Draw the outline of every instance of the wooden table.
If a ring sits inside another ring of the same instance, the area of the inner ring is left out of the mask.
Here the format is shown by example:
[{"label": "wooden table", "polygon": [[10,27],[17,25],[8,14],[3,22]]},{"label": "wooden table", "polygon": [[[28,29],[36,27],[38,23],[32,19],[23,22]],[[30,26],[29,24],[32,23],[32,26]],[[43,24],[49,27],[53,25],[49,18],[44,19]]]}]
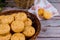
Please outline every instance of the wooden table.
[{"label": "wooden table", "polygon": [[[38,35],[37,40],[60,40],[60,15],[58,16],[57,16],[49,20],[44,20],[40,21],[42,26],[41,33]],[[49,0],[58,10],[60,14],[60,0]]]},{"label": "wooden table", "polygon": [[[43,20],[39,21],[41,22],[41,31],[36,40],[60,40],[60,15],[58,16],[57,16],[49,20]],[[47,0],[50,2],[51,2],[58,10],[60,14],[60,0]],[[7,7],[7,10],[11,9],[11,8],[8,9]],[[14,8],[13,9],[17,9],[15,8]],[[6,11],[6,10],[5,9],[5,11]]]}]

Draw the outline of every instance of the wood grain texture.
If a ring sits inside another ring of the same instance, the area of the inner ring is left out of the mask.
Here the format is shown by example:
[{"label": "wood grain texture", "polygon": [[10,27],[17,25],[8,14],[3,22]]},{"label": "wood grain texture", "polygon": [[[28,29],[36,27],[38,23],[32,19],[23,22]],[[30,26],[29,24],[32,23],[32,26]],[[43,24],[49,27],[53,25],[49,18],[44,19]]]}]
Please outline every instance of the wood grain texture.
[{"label": "wood grain texture", "polygon": [[[41,33],[37,36],[40,37],[60,37],[60,27],[46,27],[46,29],[41,30]],[[45,31],[44,32],[44,30],[45,30]]]},{"label": "wood grain texture", "polygon": [[43,21],[39,21],[41,22],[41,26],[44,27],[55,27],[53,26],[57,27],[55,26],[60,26],[60,20],[45,20]]},{"label": "wood grain texture", "polygon": [[60,38],[38,38],[35,40],[60,40]]},{"label": "wood grain texture", "polygon": [[[60,3],[51,3],[59,12],[60,14]],[[59,0],[55,0],[57,1]]]},{"label": "wood grain texture", "polygon": [[47,0],[50,2],[55,3],[59,3],[60,1],[60,0]]}]

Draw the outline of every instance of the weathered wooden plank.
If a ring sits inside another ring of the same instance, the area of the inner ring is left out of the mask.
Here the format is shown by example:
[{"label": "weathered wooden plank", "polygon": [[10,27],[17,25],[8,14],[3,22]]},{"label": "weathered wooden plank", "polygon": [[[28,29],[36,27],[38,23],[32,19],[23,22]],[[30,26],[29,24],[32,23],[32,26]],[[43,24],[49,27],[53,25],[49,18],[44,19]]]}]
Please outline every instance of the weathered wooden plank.
[{"label": "weathered wooden plank", "polygon": [[60,0],[48,0],[48,1],[53,3],[56,2],[58,2],[56,3],[60,2]]},{"label": "weathered wooden plank", "polygon": [[60,16],[57,16],[50,19],[51,20],[60,20]]},{"label": "weathered wooden plank", "polygon": [[[52,5],[59,11],[60,14],[60,3],[52,3]],[[58,0],[56,0],[57,2]],[[59,1],[60,1],[60,0]]]},{"label": "weathered wooden plank", "polygon": [[35,40],[60,40],[60,38],[38,38]]},{"label": "weathered wooden plank", "polygon": [[40,37],[60,37],[60,27],[46,27],[42,28],[42,29],[39,35],[37,36]]},{"label": "weathered wooden plank", "polygon": [[[57,16],[55,16],[48,20],[60,20],[60,14]],[[42,21],[44,21],[43,19]]]},{"label": "weathered wooden plank", "polygon": [[44,27],[51,27],[52,26],[53,27],[60,26],[60,20],[42,20],[44,21],[39,21],[41,22],[41,26]]}]

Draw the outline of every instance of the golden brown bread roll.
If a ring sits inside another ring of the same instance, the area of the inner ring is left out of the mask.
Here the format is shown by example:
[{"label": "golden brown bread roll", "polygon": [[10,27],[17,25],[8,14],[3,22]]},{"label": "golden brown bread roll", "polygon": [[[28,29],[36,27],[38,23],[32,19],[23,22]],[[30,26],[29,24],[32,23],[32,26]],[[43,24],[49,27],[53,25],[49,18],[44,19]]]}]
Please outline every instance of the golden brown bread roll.
[{"label": "golden brown bread roll", "polygon": [[51,19],[52,15],[52,13],[48,11],[45,11],[43,15],[44,19]]},{"label": "golden brown bread roll", "polygon": [[24,29],[24,23],[21,21],[13,21],[11,25],[12,30],[15,32],[22,32]]},{"label": "golden brown bread roll", "polygon": [[2,24],[3,23],[8,23],[8,24],[12,22],[14,19],[15,18],[9,15],[5,15],[7,16],[2,16],[1,20],[0,18]]},{"label": "golden brown bread roll", "polygon": [[30,26],[26,26],[23,32],[24,35],[28,37],[30,37],[34,35],[35,34],[35,30],[34,27]]},{"label": "golden brown bread roll", "polygon": [[26,18],[28,19],[24,22],[25,26],[31,26],[32,24],[32,20],[30,18]]},{"label": "golden brown bread roll", "polygon": [[1,35],[0,36],[0,40],[10,40],[11,38],[11,33],[7,33],[9,34]]},{"label": "golden brown bread roll", "polygon": [[5,34],[9,32],[10,32],[10,26],[7,24],[0,24],[0,34]]},{"label": "golden brown bread roll", "polygon": [[18,13],[15,13],[11,14],[11,16],[15,17],[17,14]]},{"label": "golden brown bread roll", "polygon": [[12,35],[11,40],[25,40],[25,36],[21,33],[16,33]]},{"label": "golden brown bread roll", "polygon": [[15,20],[25,21],[27,19],[27,15],[23,12],[19,12],[15,17]]},{"label": "golden brown bread roll", "polygon": [[41,8],[39,9],[38,10],[38,15],[41,16],[44,14],[44,10],[45,9]]}]

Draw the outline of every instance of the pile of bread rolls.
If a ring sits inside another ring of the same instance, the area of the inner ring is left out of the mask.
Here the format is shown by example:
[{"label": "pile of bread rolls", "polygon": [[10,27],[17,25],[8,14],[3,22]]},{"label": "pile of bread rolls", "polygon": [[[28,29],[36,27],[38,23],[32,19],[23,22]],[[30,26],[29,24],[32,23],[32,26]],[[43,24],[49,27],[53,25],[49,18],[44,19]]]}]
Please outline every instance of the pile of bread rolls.
[{"label": "pile of bread rolls", "polygon": [[26,37],[30,37],[34,35],[35,33],[35,29],[32,25],[32,20],[31,19],[27,17],[26,13],[22,12],[17,12],[19,13],[14,13],[10,15],[0,15],[0,40],[26,40]]}]

